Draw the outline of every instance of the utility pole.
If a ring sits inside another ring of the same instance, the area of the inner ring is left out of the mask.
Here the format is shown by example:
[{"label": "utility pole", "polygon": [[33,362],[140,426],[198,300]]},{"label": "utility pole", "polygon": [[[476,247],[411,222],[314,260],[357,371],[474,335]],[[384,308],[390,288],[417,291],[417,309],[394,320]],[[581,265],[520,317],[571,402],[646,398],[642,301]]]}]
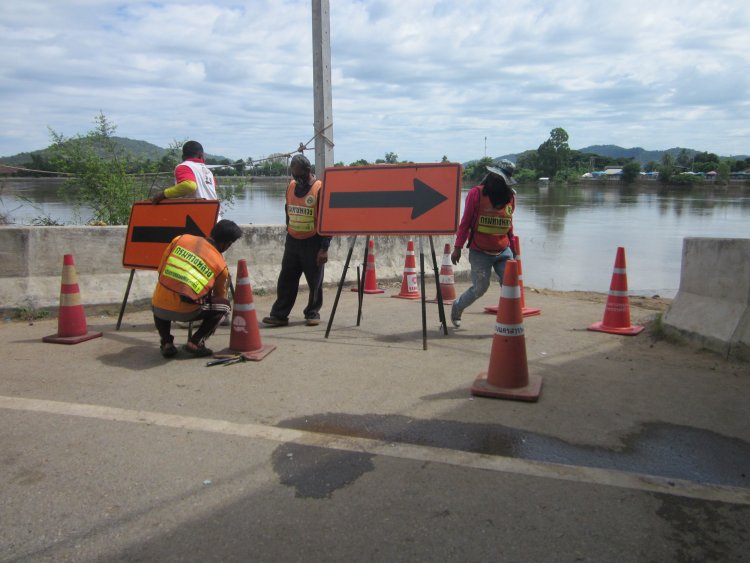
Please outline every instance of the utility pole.
[{"label": "utility pole", "polygon": [[312,0],[312,37],[313,59],[314,105],[315,159],[315,175],[322,179],[324,169],[333,165],[334,161],[333,150],[333,131],[331,77],[330,26],[330,19],[329,0]]}]

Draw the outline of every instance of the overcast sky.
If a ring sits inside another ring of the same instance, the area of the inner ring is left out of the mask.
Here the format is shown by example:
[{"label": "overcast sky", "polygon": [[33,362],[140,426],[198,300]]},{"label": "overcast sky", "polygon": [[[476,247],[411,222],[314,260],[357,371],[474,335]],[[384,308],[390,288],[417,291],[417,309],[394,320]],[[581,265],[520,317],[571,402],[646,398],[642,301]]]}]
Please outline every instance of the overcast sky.
[{"label": "overcast sky", "polygon": [[[444,156],[461,162],[485,156],[495,156],[537,148],[556,126],[567,130],[572,148],[605,143],[653,150],[681,146],[727,155],[750,154],[750,30],[747,1],[537,0],[330,0],[335,161],[376,160],[390,151],[415,162],[437,162]],[[118,126],[117,134],[166,147],[172,140],[198,139],[208,152],[234,158],[259,158],[275,152],[289,152],[313,136],[311,0],[206,0],[202,2],[79,0],[4,2],[0,24],[0,156],[42,148],[50,144],[48,127],[67,136],[88,131],[100,109]]]}]

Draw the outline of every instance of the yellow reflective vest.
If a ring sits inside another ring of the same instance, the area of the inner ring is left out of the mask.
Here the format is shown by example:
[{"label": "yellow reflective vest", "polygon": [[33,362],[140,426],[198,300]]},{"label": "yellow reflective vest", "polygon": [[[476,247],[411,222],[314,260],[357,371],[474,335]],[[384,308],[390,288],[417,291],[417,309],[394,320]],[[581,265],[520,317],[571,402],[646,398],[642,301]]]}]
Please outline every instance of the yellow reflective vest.
[{"label": "yellow reflective vest", "polygon": [[296,181],[292,180],[287,188],[286,199],[286,211],[288,219],[287,232],[293,237],[297,239],[304,239],[312,237],[316,234],[318,201],[319,194],[322,184],[320,180],[315,181],[306,195],[301,197],[297,197],[294,192],[296,185]]}]

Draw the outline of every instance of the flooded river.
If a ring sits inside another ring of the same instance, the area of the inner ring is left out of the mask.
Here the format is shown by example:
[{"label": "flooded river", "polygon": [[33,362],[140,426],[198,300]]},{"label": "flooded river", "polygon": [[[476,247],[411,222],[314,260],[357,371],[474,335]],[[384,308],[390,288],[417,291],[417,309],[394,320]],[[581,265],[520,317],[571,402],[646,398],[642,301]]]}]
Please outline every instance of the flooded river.
[{"label": "flooded river", "polygon": [[[592,183],[570,187],[517,186],[517,210],[514,220],[515,230],[521,241],[525,285],[560,290],[608,291],[617,246],[626,248],[628,282],[631,294],[673,297],[678,289],[682,243],[684,237],[750,238],[750,189],[735,187],[723,191],[703,188],[666,190],[657,185],[625,188],[609,183]],[[0,212],[18,224],[30,224],[35,218],[48,217],[60,223],[85,223],[88,217],[85,209],[77,212],[57,194],[61,182],[53,180],[2,180]],[[240,224],[284,224],[283,202],[285,181],[266,181],[249,185],[237,191],[232,206],[224,215]]]}]

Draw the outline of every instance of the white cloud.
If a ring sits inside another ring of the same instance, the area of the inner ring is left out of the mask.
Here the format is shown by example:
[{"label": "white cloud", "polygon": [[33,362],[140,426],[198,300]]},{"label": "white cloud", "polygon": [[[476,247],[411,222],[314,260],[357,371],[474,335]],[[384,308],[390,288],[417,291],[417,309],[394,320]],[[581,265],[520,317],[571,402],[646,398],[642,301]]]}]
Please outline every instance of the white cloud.
[{"label": "white cloud", "polygon": [[[555,126],[567,129],[572,147],[610,143],[654,149],[683,146],[726,154],[750,153],[747,133],[750,128],[750,81],[746,78],[750,51],[744,4],[735,0],[693,2],[622,0],[607,3],[584,0],[428,1],[424,0],[332,1],[331,24],[335,158],[345,162],[382,157],[388,150],[414,161],[437,161],[444,155],[459,162],[483,156],[485,136],[490,156],[536,148]],[[165,146],[174,139],[198,138],[210,152],[236,158],[289,151],[312,136],[312,66],[309,0],[254,0],[240,4],[219,0],[200,3],[91,0],[54,3],[31,0],[6,6],[0,32],[3,111],[0,115],[0,154],[7,155],[48,145],[47,125],[67,135],[86,132],[100,109],[118,125],[118,134]]]}]

